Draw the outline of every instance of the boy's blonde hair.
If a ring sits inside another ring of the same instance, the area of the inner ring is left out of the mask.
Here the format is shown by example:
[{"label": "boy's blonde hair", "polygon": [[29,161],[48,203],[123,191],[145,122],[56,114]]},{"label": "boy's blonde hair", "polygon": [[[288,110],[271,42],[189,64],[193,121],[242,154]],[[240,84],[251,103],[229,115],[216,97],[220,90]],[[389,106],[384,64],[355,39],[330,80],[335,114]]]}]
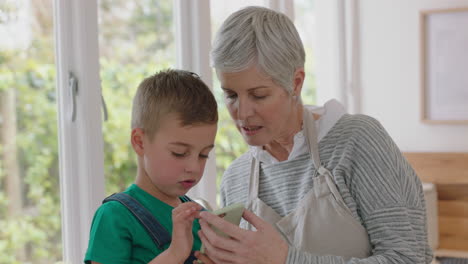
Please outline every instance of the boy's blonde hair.
[{"label": "boy's blonde hair", "polygon": [[162,119],[169,114],[176,113],[182,126],[204,124],[216,124],[218,120],[217,105],[216,101],[211,91],[201,79],[194,73],[186,71],[168,69],[157,73],[145,79],[140,83],[133,101],[132,118],[131,125],[132,129],[140,127],[151,140],[161,124]]}]

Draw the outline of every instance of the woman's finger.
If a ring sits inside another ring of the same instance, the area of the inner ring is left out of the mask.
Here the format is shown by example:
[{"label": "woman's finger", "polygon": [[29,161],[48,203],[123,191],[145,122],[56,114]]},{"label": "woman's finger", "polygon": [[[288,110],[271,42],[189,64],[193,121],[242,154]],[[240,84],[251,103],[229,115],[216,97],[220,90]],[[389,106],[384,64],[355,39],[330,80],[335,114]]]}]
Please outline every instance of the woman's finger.
[{"label": "woman's finger", "polygon": [[201,229],[198,233],[198,234],[205,248],[205,254],[216,263],[233,263],[232,261],[235,257],[235,255],[231,252],[215,247],[204,234],[202,230]]},{"label": "woman's finger", "polygon": [[[207,238],[212,248],[208,248],[207,255],[216,262],[221,258],[221,264],[225,260],[235,263],[257,263],[258,260],[262,260],[261,263],[273,263],[278,260],[283,263],[287,259],[288,244],[273,226],[250,211],[244,210],[243,217],[257,228],[257,232],[241,229],[235,225],[235,229],[240,229],[242,235],[240,239],[228,239],[223,237],[217,236],[213,229],[205,221],[199,220],[202,227],[202,232]],[[202,219],[212,219],[212,222],[221,226],[223,225],[218,223],[222,221],[227,222],[222,219],[217,220],[203,213]],[[229,240],[233,244],[228,244]],[[223,231],[229,230],[225,228]]]},{"label": "woman's finger", "polygon": [[218,249],[219,248],[223,250],[230,251],[232,252],[239,248],[238,241],[228,237],[219,236],[204,220],[200,220],[200,225],[202,229],[203,235],[205,235],[209,240],[211,244],[216,245]]},{"label": "woman's finger", "polygon": [[205,212],[200,212],[200,218],[218,229],[230,237],[235,239],[237,240],[241,240],[245,235],[246,230],[244,230],[239,227],[238,226],[231,223],[218,216],[208,212],[203,211]]},{"label": "woman's finger", "polygon": [[266,222],[261,218],[252,212],[246,209],[245,208],[242,216],[244,219],[245,220],[251,224],[258,230],[262,230],[265,225]]}]

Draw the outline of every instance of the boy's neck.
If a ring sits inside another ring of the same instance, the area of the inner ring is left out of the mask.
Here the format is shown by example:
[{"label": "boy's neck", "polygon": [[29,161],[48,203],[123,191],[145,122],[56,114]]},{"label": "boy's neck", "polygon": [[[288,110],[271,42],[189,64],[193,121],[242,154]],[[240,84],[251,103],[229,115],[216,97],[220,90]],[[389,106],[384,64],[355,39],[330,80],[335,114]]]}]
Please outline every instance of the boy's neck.
[{"label": "boy's neck", "polygon": [[182,202],[179,197],[177,197],[169,196],[160,191],[152,182],[148,176],[145,171],[140,171],[140,169],[138,169],[138,173],[136,179],[135,184],[142,189],[154,197],[163,202],[173,207],[176,207],[182,203]]}]

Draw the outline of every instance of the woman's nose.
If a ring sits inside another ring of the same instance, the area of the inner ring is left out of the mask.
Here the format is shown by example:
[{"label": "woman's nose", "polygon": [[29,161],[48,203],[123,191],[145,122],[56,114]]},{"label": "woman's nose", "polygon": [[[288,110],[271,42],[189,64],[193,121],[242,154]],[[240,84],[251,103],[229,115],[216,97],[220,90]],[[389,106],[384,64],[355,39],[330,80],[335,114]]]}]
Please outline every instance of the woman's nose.
[{"label": "woman's nose", "polygon": [[249,117],[253,115],[254,111],[254,107],[253,107],[252,103],[247,100],[243,100],[239,99],[237,105],[237,116],[239,120],[245,120]]}]

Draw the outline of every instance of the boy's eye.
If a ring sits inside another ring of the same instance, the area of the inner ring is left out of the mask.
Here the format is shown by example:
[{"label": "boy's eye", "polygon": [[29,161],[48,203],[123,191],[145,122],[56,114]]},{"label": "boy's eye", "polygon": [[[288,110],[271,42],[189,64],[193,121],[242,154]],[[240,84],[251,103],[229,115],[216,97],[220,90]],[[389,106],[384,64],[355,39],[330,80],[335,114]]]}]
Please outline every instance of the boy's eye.
[{"label": "boy's eye", "polygon": [[234,93],[225,93],[226,98],[229,99],[234,99],[238,96]]},{"label": "boy's eye", "polygon": [[200,154],[199,157],[203,159],[207,159],[210,157],[208,155]]}]

